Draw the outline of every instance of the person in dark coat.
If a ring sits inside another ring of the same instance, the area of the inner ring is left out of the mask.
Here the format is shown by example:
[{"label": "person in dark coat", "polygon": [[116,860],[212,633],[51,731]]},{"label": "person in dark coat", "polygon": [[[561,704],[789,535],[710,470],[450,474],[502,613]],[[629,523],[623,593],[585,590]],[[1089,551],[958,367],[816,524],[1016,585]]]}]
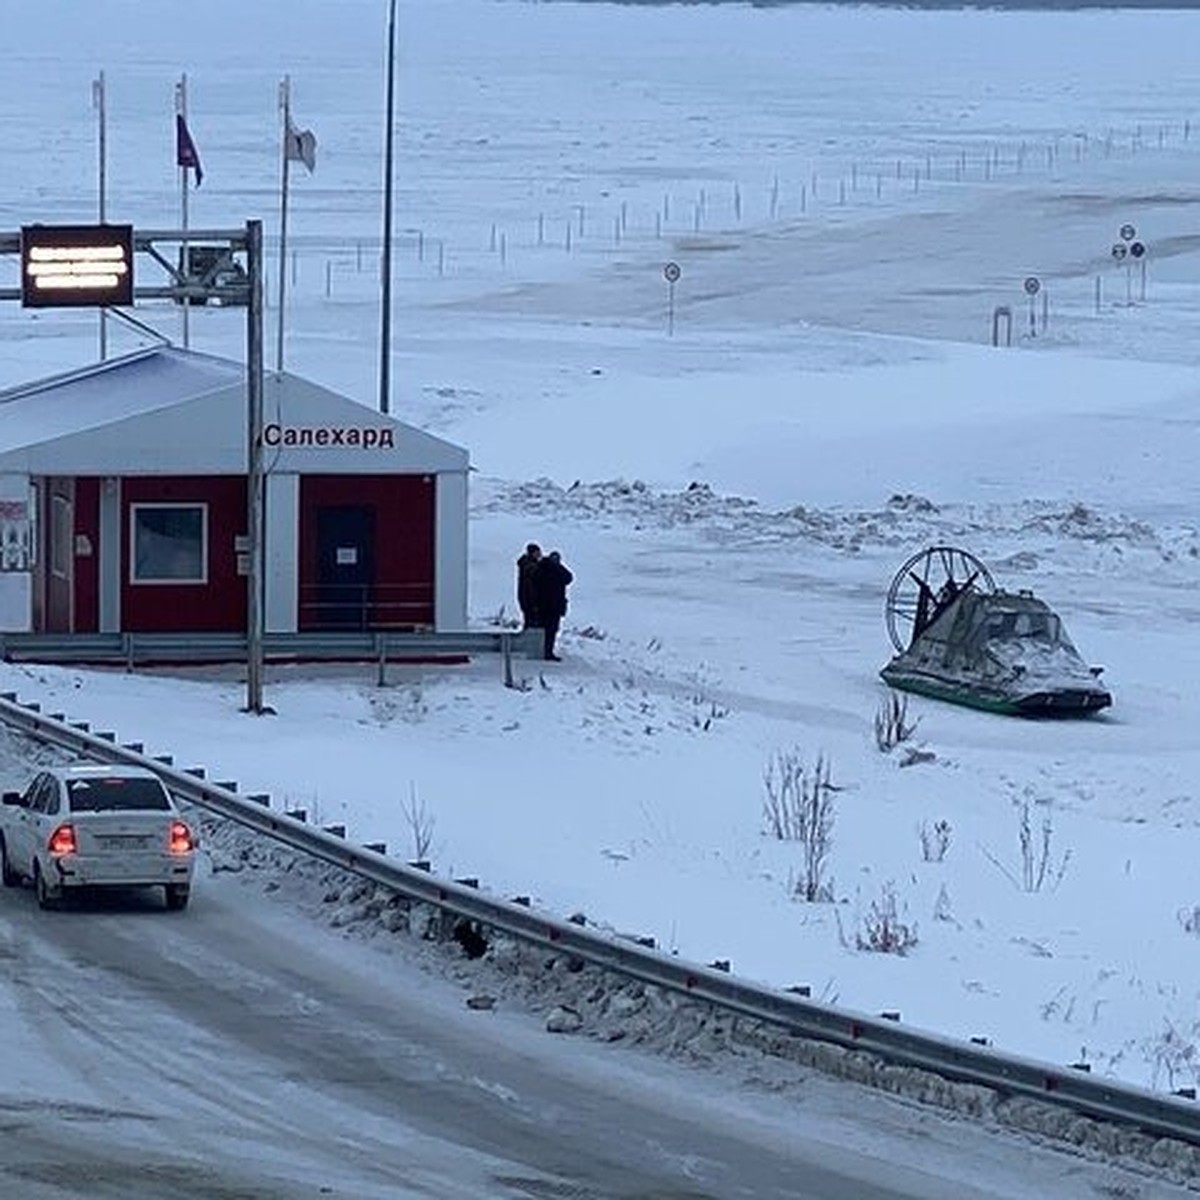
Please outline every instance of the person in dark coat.
[{"label": "person in dark coat", "polygon": [[534,584],[537,608],[543,631],[543,655],[546,660],[562,661],[555,651],[555,643],[561,620],[567,610],[566,588],[573,582],[573,573],[562,563],[559,551],[552,551],[538,563],[534,577]]},{"label": "person in dark coat", "polygon": [[523,629],[538,628],[541,623],[539,618],[535,580],[537,569],[542,559],[542,553],[539,545],[531,542],[526,547],[525,552],[517,559],[517,597],[523,620]]}]

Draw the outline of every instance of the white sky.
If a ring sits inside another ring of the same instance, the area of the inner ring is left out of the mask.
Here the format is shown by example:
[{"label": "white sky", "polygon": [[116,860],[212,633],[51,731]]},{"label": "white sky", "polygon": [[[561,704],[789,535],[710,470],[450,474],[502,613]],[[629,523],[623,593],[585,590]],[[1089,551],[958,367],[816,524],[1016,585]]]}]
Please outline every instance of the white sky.
[{"label": "white sky", "polygon": [[[472,452],[471,616],[477,626],[513,612],[513,562],[527,539],[560,549],[576,576],[559,665],[517,664],[528,690],[504,690],[494,661],[454,670],[394,669],[381,690],[371,668],[269,673],[270,719],[241,716],[242,683],[4,666],[3,684],[293,805],[410,854],[405,805],[415,797],[432,820],[434,869],[642,935],[699,962],[728,957],[737,973],[869,1012],[898,1009],[909,1024],[1159,1087],[1195,1085],[1200,921],[1193,866],[1200,715],[1197,497],[1200,135],[1198,13],[939,13],[727,6],[632,7],[426,0],[402,8],[394,412]],[[178,222],[170,89],[183,68],[206,181],[189,195],[192,227],[277,219],[276,83],[290,72],[296,121],[318,134],[316,174],[293,171],[287,366],[372,405],[376,397],[381,25],[372,2],[301,0],[257,14],[255,44],[235,43],[232,0],[157,5],[162,31],[127,37],[143,5],[49,0],[23,20],[0,85],[0,227],[94,217],[96,153],[89,80],[103,67],[109,84],[109,218],[161,229]],[[1032,588],[1058,611],[1087,661],[1103,665],[1115,707],[1088,722],[1032,724],[913,699],[918,744],[936,759],[906,769],[874,747],[887,583],[907,556],[936,541],[964,546],[1010,588]],[[838,788],[831,869],[836,904],[801,904],[789,895],[800,852],[763,831],[763,770],[775,752],[826,757]],[[95,315],[27,314],[9,304],[0,315],[0,383],[14,383],[95,357]],[[905,958],[853,949],[863,913],[890,886],[920,941]],[[1018,804],[1049,821],[1059,884],[1030,895],[1019,889]],[[240,315],[194,313],[192,345],[240,356]],[[1147,281],[1112,266],[1108,251],[1127,220],[1149,247]],[[944,819],[953,831],[944,862],[923,861],[918,829]],[[1022,279],[1041,277],[1049,321],[1032,340]],[[995,306],[1012,308],[1014,347],[988,346]],[[665,260],[682,266],[668,338]],[[66,19],[97,25],[65,49],[57,38]],[[177,313],[140,313],[178,337]],[[934,510],[888,502],[911,492]]]}]

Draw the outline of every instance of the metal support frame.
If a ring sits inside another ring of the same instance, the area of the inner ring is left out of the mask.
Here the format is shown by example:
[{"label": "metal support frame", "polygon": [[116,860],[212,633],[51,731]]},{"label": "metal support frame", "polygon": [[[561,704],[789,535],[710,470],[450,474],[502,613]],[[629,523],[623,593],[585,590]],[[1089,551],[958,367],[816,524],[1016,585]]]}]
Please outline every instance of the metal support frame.
[{"label": "metal support frame", "polygon": [[[134,230],[134,251],[150,258],[165,273],[165,283],[137,285],[135,276],[134,300],[170,300],[184,304],[212,300],[246,308],[247,484],[247,695],[245,711],[257,714],[268,712],[262,693],[264,602],[263,588],[264,484],[262,442],[264,385],[263,322],[263,221],[249,219],[241,229]],[[182,248],[198,243],[216,244],[220,251],[201,277],[191,277]],[[0,255],[20,255],[21,232],[0,232]],[[137,319],[113,308],[112,313],[170,345],[170,339],[156,332]],[[21,301],[22,291],[19,287],[0,287],[0,300]],[[233,270],[238,254],[245,256],[244,274]],[[178,256],[162,247],[181,247]]]}]

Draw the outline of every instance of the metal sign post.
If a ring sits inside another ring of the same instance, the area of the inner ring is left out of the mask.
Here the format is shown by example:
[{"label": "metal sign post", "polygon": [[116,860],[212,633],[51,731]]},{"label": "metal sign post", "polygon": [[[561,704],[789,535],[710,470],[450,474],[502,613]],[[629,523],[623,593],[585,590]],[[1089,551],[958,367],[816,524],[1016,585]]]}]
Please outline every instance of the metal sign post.
[{"label": "metal sign post", "polygon": [[[111,314],[170,345],[170,340],[119,308],[146,299],[170,300],[182,304],[213,299],[225,306],[244,306],[247,310],[247,533],[246,544],[247,608],[247,712],[270,713],[262,698],[264,592],[263,585],[264,500],[263,443],[263,273],[261,220],[250,220],[243,229],[140,231],[121,225],[71,226],[27,225],[19,232],[0,232],[0,254],[20,255],[20,286],[0,286],[0,301],[17,300],[27,307],[107,307]],[[166,283],[134,285],[134,254],[144,254],[166,274]],[[189,254],[175,253],[166,246],[187,247]],[[245,254],[245,267],[235,256]]]},{"label": "metal sign post", "polygon": [[1146,247],[1141,241],[1133,241],[1128,250],[1132,258],[1138,261],[1140,269],[1140,302],[1146,302]]},{"label": "metal sign post", "polygon": [[1024,289],[1029,298],[1029,327],[1030,337],[1036,337],[1035,299],[1041,288],[1040,279],[1031,275],[1024,280]]},{"label": "metal sign post", "polygon": [[678,264],[672,261],[667,263],[663,269],[663,274],[668,284],[668,335],[673,337],[674,317],[674,304],[675,286],[681,275],[681,270]]},{"label": "metal sign post", "polygon": [[[1124,242],[1115,242],[1110,250],[1115,263],[1119,264],[1125,260],[1127,256],[1127,248]],[[1127,306],[1129,302],[1129,276],[1127,270]]]},{"label": "metal sign post", "polygon": [[249,277],[249,302],[247,308],[247,434],[248,452],[247,475],[247,711],[256,715],[272,711],[264,707],[262,694],[264,601],[263,590],[264,495],[263,450],[263,411],[264,405],[262,220],[251,220],[246,223],[247,270]]},{"label": "metal sign post", "polygon": [[[1129,223],[1121,224],[1119,231],[1120,242],[1113,245],[1113,256],[1118,262],[1125,261],[1126,269],[1126,307],[1132,307],[1132,261],[1127,259],[1127,252],[1133,248],[1128,244],[1133,242],[1136,235],[1136,227]],[[1118,255],[1118,246],[1121,251]]]}]

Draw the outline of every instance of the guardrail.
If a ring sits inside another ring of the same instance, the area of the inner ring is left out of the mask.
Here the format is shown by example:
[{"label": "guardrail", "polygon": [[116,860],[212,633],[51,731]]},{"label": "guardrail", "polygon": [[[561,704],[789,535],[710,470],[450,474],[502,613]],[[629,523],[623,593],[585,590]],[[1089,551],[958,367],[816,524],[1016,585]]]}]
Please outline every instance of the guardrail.
[{"label": "guardrail", "polygon": [[68,723],[64,713],[42,714],[38,703],[20,704],[13,693],[0,694],[0,720],[32,737],[99,761],[145,766],[157,772],[168,788],[183,798],[285,844],[404,895],[550,950],[565,951],[584,961],[634,979],[711,1003],[725,1010],[777,1026],[787,1033],[875,1054],[881,1059],[1013,1095],[1022,1095],[1099,1119],[1132,1125],[1154,1136],[1174,1138],[1200,1147],[1200,1113],[1191,1101],[1093,1077],[1086,1073],[907,1028],[893,1020],[816,1003],[790,992],[742,981],[718,969],[694,963],[545,914],[520,903],[489,897],[467,884],[448,881],[270,809],[266,803],[236,794],[236,785],[206,781],[203,768],[177,769],[169,757],[147,757],[141,744],[118,745],[114,732],[93,733],[86,722]]},{"label": "guardrail", "polygon": [[[472,631],[334,631],[299,633],[266,633],[263,639],[264,661],[272,663],[355,661],[378,662],[409,661],[495,653],[541,654],[540,632],[499,630]],[[125,633],[0,633],[0,658],[9,661],[135,666],[245,662],[248,654],[245,633]]]}]

